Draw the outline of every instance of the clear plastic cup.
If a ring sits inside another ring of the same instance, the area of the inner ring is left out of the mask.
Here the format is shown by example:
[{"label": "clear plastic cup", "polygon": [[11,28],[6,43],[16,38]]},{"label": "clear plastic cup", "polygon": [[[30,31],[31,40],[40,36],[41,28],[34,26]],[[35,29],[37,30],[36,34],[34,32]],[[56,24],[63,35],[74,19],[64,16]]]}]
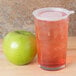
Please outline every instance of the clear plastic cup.
[{"label": "clear plastic cup", "polygon": [[68,35],[68,31],[69,15],[73,13],[74,13],[74,11],[70,11],[66,9],[62,8],[59,8],[53,7],[51,8],[44,8],[38,9],[33,12],[35,25],[36,29],[36,37],[37,45],[38,57],[38,61],[41,68],[47,70],[58,70],[64,68],[66,65],[66,57],[67,45]]}]

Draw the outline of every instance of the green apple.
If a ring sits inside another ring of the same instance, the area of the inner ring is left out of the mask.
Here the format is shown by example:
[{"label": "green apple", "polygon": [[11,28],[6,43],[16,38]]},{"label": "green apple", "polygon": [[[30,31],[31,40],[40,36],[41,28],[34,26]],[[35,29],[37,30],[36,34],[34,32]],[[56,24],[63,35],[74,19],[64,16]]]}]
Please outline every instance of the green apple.
[{"label": "green apple", "polygon": [[9,32],[4,38],[3,43],[3,49],[4,53],[8,60],[14,64],[18,65],[22,65],[30,63],[34,58],[36,54],[36,40],[35,35],[30,32],[20,30],[18,31]]}]

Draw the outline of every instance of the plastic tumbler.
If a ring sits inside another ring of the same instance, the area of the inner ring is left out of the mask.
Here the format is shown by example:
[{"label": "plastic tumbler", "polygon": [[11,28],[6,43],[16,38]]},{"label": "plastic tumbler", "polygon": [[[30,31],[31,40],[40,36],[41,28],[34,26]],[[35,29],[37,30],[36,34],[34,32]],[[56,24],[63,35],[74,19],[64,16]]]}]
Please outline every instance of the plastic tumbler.
[{"label": "plastic tumbler", "polygon": [[62,8],[58,8],[54,7],[50,8],[51,7],[47,8],[44,8],[38,9],[34,11],[33,10],[34,20],[36,31],[36,40],[37,44],[38,60],[39,64],[42,69],[49,70],[58,70],[64,68],[66,65],[66,54],[67,48],[68,32],[68,26],[69,20],[68,16],[73,13],[74,13],[74,11],[70,11],[66,9]]}]

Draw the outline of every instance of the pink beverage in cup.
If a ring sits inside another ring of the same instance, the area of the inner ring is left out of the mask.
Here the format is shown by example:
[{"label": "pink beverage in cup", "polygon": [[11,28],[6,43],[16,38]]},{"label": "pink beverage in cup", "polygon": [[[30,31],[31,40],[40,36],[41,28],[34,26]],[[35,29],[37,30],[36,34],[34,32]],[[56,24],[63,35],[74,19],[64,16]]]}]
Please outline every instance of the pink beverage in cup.
[{"label": "pink beverage in cup", "polygon": [[67,47],[68,31],[68,25],[69,21],[68,16],[73,13],[74,13],[74,11],[70,11],[62,8],[43,8],[36,10],[33,12],[34,18],[36,29],[36,35],[37,45],[38,57],[38,61],[40,65],[40,67],[46,70],[58,70],[64,68],[66,64],[66,53]]}]

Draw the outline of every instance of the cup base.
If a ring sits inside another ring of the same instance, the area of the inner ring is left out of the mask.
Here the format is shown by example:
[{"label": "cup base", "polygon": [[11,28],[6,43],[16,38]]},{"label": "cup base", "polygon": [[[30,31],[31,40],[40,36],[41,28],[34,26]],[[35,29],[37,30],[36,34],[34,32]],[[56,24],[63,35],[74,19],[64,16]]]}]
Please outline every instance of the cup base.
[{"label": "cup base", "polygon": [[59,66],[61,67],[49,68],[45,67],[40,65],[40,68],[44,69],[42,70],[53,71],[60,70],[66,67],[64,66],[66,65]]}]

